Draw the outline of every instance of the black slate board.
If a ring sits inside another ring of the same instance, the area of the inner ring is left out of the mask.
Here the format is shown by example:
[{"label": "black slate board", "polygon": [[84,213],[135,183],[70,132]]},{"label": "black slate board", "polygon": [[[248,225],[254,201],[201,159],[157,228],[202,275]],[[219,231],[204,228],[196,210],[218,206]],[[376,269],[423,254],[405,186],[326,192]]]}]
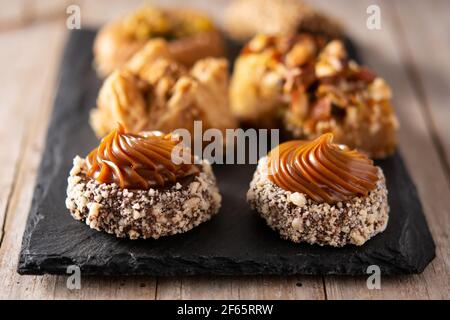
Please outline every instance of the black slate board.
[{"label": "black slate board", "polygon": [[296,274],[335,274],[350,275],[365,274],[367,267],[373,264],[380,266],[383,274],[420,273],[435,255],[435,247],[422,212],[422,207],[415,188],[399,153],[378,163],[386,173],[391,211],[389,224],[385,232],[373,238],[361,247],[349,246],[340,249],[292,243],[281,239],[250,209],[245,200],[245,196],[255,165],[215,165],[214,168],[223,198],[223,206],[219,214],[210,221],[187,233],[157,240],[130,240],[118,239],[108,234],[92,230],[83,223],[73,220],[64,204],[68,173],[75,154],[84,155],[96,145],[97,141],[88,124],[88,112],[94,105],[100,82],[92,69],[92,58],[91,49],[95,33],[91,31],[76,31],[71,33],[63,58],[60,74],[59,84],[45,148],[23,241],[18,268],[20,274],[64,274],[68,265],[79,265],[83,274],[108,275],[155,275],[159,276],[211,274],[215,275]]}]

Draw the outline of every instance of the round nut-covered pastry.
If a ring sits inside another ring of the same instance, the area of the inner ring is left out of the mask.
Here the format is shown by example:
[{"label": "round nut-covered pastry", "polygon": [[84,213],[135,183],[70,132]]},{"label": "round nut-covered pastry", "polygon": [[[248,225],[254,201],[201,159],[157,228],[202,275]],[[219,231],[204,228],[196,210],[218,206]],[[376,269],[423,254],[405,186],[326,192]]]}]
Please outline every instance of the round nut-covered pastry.
[{"label": "round nut-covered pastry", "polygon": [[318,33],[332,37],[340,37],[343,33],[343,29],[340,23],[317,10],[300,0],[234,0],[228,7],[225,13],[225,26],[226,30],[231,37],[238,41],[247,41],[256,34],[294,34],[300,32],[305,32]]},{"label": "round nut-covered pastry", "polygon": [[172,136],[153,131],[136,134],[125,133],[124,127],[120,125],[102,140],[101,143],[86,158],[76,157],[68,179],[66,205],[73,217],[78,220],[83,220],[93,229],[105,231],[118,237],[127,237],[131,239],[144,238],[156,238],[185,232],[208,220],[219,211],[221,199],[211,167],[206,161],[196,161],[190,150],[182,146],[179,140]]},{"label": "round nut-covered pastry", "polygon": [[349,244],[362,245],[373,236],[385,230],[388,220],[389,209],[384,175],[381,168],[376,166],[364,155],[343,145],[333,143],[333,134],[325,134],[312,141],[296,140],[286,142],[273,149],[268,155],[260,160],[247,194],[247,198],[252,207],[264,218],[269,226],[280,233],[281,237],[298,243],[302,242],[339,247]]},{"label": "round nut-covered pastry", "polygon": [[391,103],[392,92],[386,82],[366,67],[358,65],[355,61],[350,60],[341,40],[326,42],[323,37],[301,34],[294,36],[272,36],[258,35],[245,47],[237,60],[230,87],[230,99],[233,113],[242,121],[250,122],[257,126],[283,127],[295,138],[313,139],[327,132],[333,133],[336,142],[364,152],[373,158],[382,158],[390,155],[395,151],[398,122]]},{"label": "round nut-covered pastry", "polygon": [[98,72],[101,76],[106,76],[116,69],[126,63],[131,56],[141,49],[150,39],[161,38],[169,40],[169,49],[174,58],[179,62],[188,66],[202,58],[223,56],[224,52],[223,40],[213,23],[208,17],[198,11],[182,9],[164,9],[152,6],[146,5],[123,17],[104,26],[99,32],[95,40],[94,47],[95,64]]},{"label": "round nut-covered pastry", "polygon": [[99,138],[113,130],[117,122],[122,123],[127,131],[135,133],[147,130],[156,130],[167,132],[182,128],[188,129],[194,136],[194,121],[201,120],[203,130],[214,128],[224,132],[229,128],[236,128],[237,122],[229,109],[228,94],[228,73],[226,60],[218,58],[206,58],[198,61],[189,69],[175,61],[170,52],[167,42],[161,39],[150,41],[119,70],[114,71],[104,82],[100,90],[97,102],[97,107],[91,111],[90,124]]}]

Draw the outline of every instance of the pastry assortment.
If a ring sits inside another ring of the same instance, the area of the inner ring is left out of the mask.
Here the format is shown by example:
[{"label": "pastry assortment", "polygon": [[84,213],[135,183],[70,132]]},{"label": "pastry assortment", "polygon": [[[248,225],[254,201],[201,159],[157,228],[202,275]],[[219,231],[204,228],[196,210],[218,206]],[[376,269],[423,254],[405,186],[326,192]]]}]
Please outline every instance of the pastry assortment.
[{"label": "pastry assortment", "polygon": [[[194,155],[174,131],[181,128],[188,130],[195,139],[194,121],[201,120],[203,129],[219,129],[225,138],[225,130],[241,127],[280,128],[292,139],[279,145],[259,161],[247,194],[248,203],[282,238],[297,242],[340,247],[348,244],[361,245],[386,228],[389,210],[385,180],[382,169],[369,158],[385,158],[395,152],[397,123],[391,102],[391,90],[387,83],[372,71],[350,59],[342,41],[342,29],[339,23],[300,1],[236,0],[230,5],[226,15],[226,30],[233,39],[244,40],[252,38],[243,48],[235,63],[230,84],[228,80],[228,60],[221,58],[224,48],[220,33],[208,17],[195,11],[168,9],[146,6],[102,28],[96,38],[94,48],[96,68],[99,74],[106,77],[98,94],[97,105],[91,112],[90,124],[101,143],[84,158],[76,156],[68,180],[66,206],[75,219],[85,221],[91,228],[109,233],[121,238],[158,238],[188,231],[217,214],[221,205],[221,197],[210,164]],[[182,162],[174,161],[174,155],[181,156]]]},{"label": "pastry assortment", "polygon": [[283,143],[271,151],[268,156],[261,159],[250,185],[247,198],[252,207],[263,217],[271,228],[279,232],[282,238],[297,242],[341,247],[347,244],[361,245],[387,227],[389,209],[384,175],[381,168],[376,166],[364,155],[343,145],[335,144],[331,133],[327,133],[312,141],[294,140]]},{"label": "pastry assortment", "polygon": [[[98,147],[91,151],[86,158],[75,157],[68,181],[66,205],[75,219],[84,221],[93,229],[105,231],[118,237],[127,237],[131,239],[144,238],[155,238],[185,232],[208,220],[219,211],[221,199],[210,164],[203,160],[200,164],[187,163],[175,164],[172,160],[172,151],[179,146],[179,141],[172,136],[153,131],[136,134],[127,133],[121,125],[103,138]],[[182,146],[178,152],[181,157],[193,157],[190,150]]]},{"label": "pastry assortment", "polygon": [[257,35],[245,46],[235,64],[235,69],[230,86],[230,95],[232,111],[242,121],[260,127],[282,127],[294,138],[314,139],[324,133],[330,132],[334,134],[336,142],[345,144],[352,148],[357,148],[374,158],[382,158],[390,155],[395,151],[396,141],[397,120],[391,104],[391,90],[385,81],[368,68],[360,65],[348,58],[347,52],[341,40],[327,41],[324,37],[308,34],[300,34],[293,36],[279,36]]},{"label": "pastry assortment", "polygon": [[190,66],[200,59],[211,56],[219,57],[224,55],[223,41],[220,34],[210,18],[196,10],[176,9],[164,9],[153,6],[146,5],[127,15],[103,27],[99,32],[95,40],[94,51],[96,69],[101,76],[105,76],[124,64],[151,39],[160,38],[169,41],[169,49],[173,57],[180,63]]}]

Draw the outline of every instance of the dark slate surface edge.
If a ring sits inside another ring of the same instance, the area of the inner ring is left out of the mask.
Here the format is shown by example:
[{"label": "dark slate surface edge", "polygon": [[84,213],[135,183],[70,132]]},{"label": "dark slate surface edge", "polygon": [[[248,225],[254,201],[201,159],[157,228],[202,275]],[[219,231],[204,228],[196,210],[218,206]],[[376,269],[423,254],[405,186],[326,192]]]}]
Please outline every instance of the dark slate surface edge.
[{"label": "dark slate surface edge", "polygon": [[[275,257],[273,262],[269,257],[264,257],[264,261],[244,260],[220,257],[208,257],[208,259],[198,256],[188,260],[175,257],[155,257],[143,259],[137,259],[127,255],[113,255],[107,262],[83,257],[70,258],[62,256],[34,255],[29,253],[29,238],[32,234],[35,227],[41,219],[36,199],[41,199],[46,191],[43,187],[43,177],[51,175],[54,164],[58,159],[51,145],[46,145],[44,152],[50,156],[43,160],[40,167],[36,186],[19,261],[18,272],[22,274],[41,274],[45,273],[64,274],[68,265],[75,264],[80,266],[84,274],[109,274],[104,270],[105,265],[114,265],[114,274],[130,275],[149,274],[165,276],[172,275],[207,274],[225,275],[256,274],[316,274],[320,272],[324,274],[346,274],[353,275],[366,273],[361,267],[337,266],[330,266],[314,264],[303,265],[296,257],[284,257],[281,262],[279,257]],[[429,239],[427,247],[422,247],[422,253],[415,250],[403,253],[396,252],[394,260],[390,260],[381,255],[377,258],[384,274],[398,274],[422,272],[425,267],[433,258],[435,254],[435,248],[428,227],[418,237],[425,239]],[[81,33],[73,32],[65,49],[63,61],[73,61],[85,67],[90,67],[90,63],[86,64],[85,59],[91,61],[91,53],[73,52],[70,48],[82,41],[86,41],[86,35]],[[404,227],[400,237],[407,247],[414,246],[417,236],[408,232],[409,228]],[[425,218],[420,212],[421,206],[416,197],[412,197],[418,211],[414,220],[414,224],[426,224]],[[54,127],[58,127],[61,115],[53,112],[47,135],[47,141]],[[361,265],[369,261],[372,265],[375,255],[368,258],[366,254],[357,254],[351,257]],[[76,75],[64,71],[69,69],[61,68],[59,77],[61,85],[66,77],[79,76],[82,82],[82,74]],[[67,99],[60,96],[63,92],[59,90],[55,100],[55,106]],[[405,185],[409,192],[417,194],[416,189],[412,182]],[[172,270],[158,267],[154,268],[149,267],[149,264],[163,266],[171,263]],[[287,268],[283,264],[289,261],[298,265]],[[83,98],[83,93],[73,92],[75,98]],[[211,265],[215,265],[215,270],[211,273]],[[420,266],[416,267],[418,262],[422,262]],[[74,68],[79,71],[84,68]],[[120,268],[124,264],[128,267]],[[78,90],[83,90],[82,85]],[[412,223],[410,218],[407,223]],[[405,266],[400,268],[399,264]]]}]

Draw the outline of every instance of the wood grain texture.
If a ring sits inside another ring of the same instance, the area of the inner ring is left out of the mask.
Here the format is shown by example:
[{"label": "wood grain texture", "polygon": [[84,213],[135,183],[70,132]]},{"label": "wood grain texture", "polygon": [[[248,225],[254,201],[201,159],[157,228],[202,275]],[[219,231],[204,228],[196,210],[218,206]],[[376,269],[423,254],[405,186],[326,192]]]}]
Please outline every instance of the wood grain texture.
[{"label": "wood grain texture", "polygon": [[152,277],[81,277],[81,289],[71,290],[67,289],[67,278],[62,276],[57,276],[54,288],[54,292],[48,294],[55,299],[89,299],[114,300],[118,299],[151,300],[155,299],[156,287],[156,280]]},{"label": "wood grain texture", "polygon": [[[2,95],[0,110],[2,142],[0,152],[0,232],[2,239],[0,250],[0,298],[77,299],[112,299],[116,298],[145,299],[233,298],[264,299],[353,299],[374,298],[409,299],[441,298],[450,299],[450,244],[448,232],[450,228],[450,208],[448,168],[450,150],[449,101],[450,74],[448,63],[450,44],[446,41],[450,25],[446,15],[450,6],[449,1],[415,2],[400,0],[393,5],[387,2],[379,3],[382,8],[382,31],[370,31],[365,27],[366,7],[375,1],[319,1],[318,5],[344,20],[352,37],[361,49],[364,60],[389,82],[394,89],[396,106],[401,125],[399,137],[401,148],[422,200],[429,225],[437,245],[436,258],[423,274],[382,279],[382,290],[367,290],[365,278],[313,277],[258,277],[232,278],[228,277],[164,278],[139,277],[129,278],[82,278],[82,290],[69,291],[66,287],[66,276],[20,276],[16,273],[17,259],[23,230],[27,216],[51,107],[59,59],[66,32],[64,18],[67,1],[22,1],[1,1],[2,11],[0,15],[0,63],[1,67],[0,84]],[[138,1],[77,0],[70,3],[79,4],[82,10],[82,26],[95,26],[126,12],[142,2]],[[193,6],[207,11],[220,22],[222,10],[227,1],[195,1],[191,2]],[[166,5],[178,5],[186,1],[155,1]]]},{"label": "wood grain texture", "polygon": [[[450,184],[450,126],[448,122],[450,118],[450,110],[449,106],[450,96],[450,42],[448,41],[450,29],[450,23],[448,17],[450,10],[450,2],[443,0],[419,1],[413,6],[407,5],[405,1],[393,2],[399,43],[402,50],[405,64],[407,65],[413,88],[420,101],[427,124],[432,132],[432,138],[441,158],[443,167],[447,174],[447,178]],[[430,21],[433,21],[433,28],[428,27]]]},{"label": "wood grain texture", "polygon": [[[381,8],[382,16],[382,31],[370,31],[365,26],[366,8],[375,1],[349,1],[337,1],[332,10],[338,15],[343,16],[349,12],[360,13],[347,20],[348,29],[360,49],[364,61],[388,81],[394,89],[394,102],[401,126],[399,137],[400,148],[404,155],[406,163],[415,182],[424,206],[425,213],[437,246],[436,257],[423,274],[405,277],[382,278],[382,290],[368,290],[364,278],[348,278],[326,277],[327,298],[332,299],[365,299],[379,298],[402,299],[427,298],[449,298],[449,278],[448,274],[449,244],[448,236],[450,211],[450,199],[439,195],[448,195],[450,191],[446,179],[439,155],[432,141],[432,130],[426,121],[420,99],[414,89],[413,80],[408,75],[404,49],[400,47],[400,34],[395,22],[396,16],[391,14],[394,9],[389,2],[378,2]],[[408,4],[401,2],[402,6]],[[328,9],[332,4],[328,3]]]},{"label": "wood grain texture", "polygon": [[316,300],[325,298],[322,278],[318,276],[313,277],[299,276],[280,277],[274,276],[260,276],[256,277],[185,277],[180,279],[170,278],[158,278],[157,294],[156,299],[243,299],[285,299],[289,300],[304,299],[312,299]]},{"label": "wood grain texture", "polygon": [[[2,170],[12,170],[1,172],[3,190],[1,195],[2,203],[10,200],[2,213],[5,223],[5,231],[0,251],[0,282],[5,290],[0,290],[0,298],[67,299],[114,299],[118,298],[141,299],[154,299],[156,290],[156,282],[154,278],[94,278],[88,277],[82,278],[82,290],[67,290],[66,277],[42,276],[20,276],[16,273],[17,263],[17,254],[20,249],[21,239],[31,200],[34,182],[41,157],[47,125],[53,101],[53,94],[55,90],[55,80],[59,65],[61,49],[65,42],[66,29],[61,27],[62,21],[54,21],[0,35],[0,42],[5,49],[1,52],[6,56],[1,61],[6,64],[15,59],[19,63],[17,68],[1,75],[0,83],[10,90],[4,91],[16,100],[1,108],[2,112],[11,112],[4,115],[7,120],[1,128],[3,136],[14,132],[16,136],[6,139],[3,145],[1,162],[6,164],[11,163],[17,168],[2,166]],[[12,41],[8,38],[27,38],[28,42]],[[9,99],[2,102],[9,103]],[[11,88],[7,86],[11,82]]]},{"label": "wood grain texture", "polygon": [[[2,56],[0,60],[2,70],[8,70],[0,75],[2,85],[3,95],[12,95],[11,99],[1,110],[6,113],[2,127],[2,136],[7,137],[2,144],[2,168],[10,163],[16,164],[17,172],[11,185],[6,187],[11,189],[11,193],[5,214],[5,220],[3,240],[0,249],[0,282],[3,288],[0,292],[0,298],[14,298],[45,297],[49,296],[46,292],[52,291],[55,279],[50,277],[21,277],[16,273],[17,261],[17,253],[20,249],[21,239],[30,204],[34,182],[42,148],[44,134],[46,130],[51,104],[60,52],[63,42],[65,32],[55,23],[51,23],[1,34],[0,39],[2,50]],[[0,172],[3,179],[7,172]],[[27,39],[23,41],[17,39]]]}]

